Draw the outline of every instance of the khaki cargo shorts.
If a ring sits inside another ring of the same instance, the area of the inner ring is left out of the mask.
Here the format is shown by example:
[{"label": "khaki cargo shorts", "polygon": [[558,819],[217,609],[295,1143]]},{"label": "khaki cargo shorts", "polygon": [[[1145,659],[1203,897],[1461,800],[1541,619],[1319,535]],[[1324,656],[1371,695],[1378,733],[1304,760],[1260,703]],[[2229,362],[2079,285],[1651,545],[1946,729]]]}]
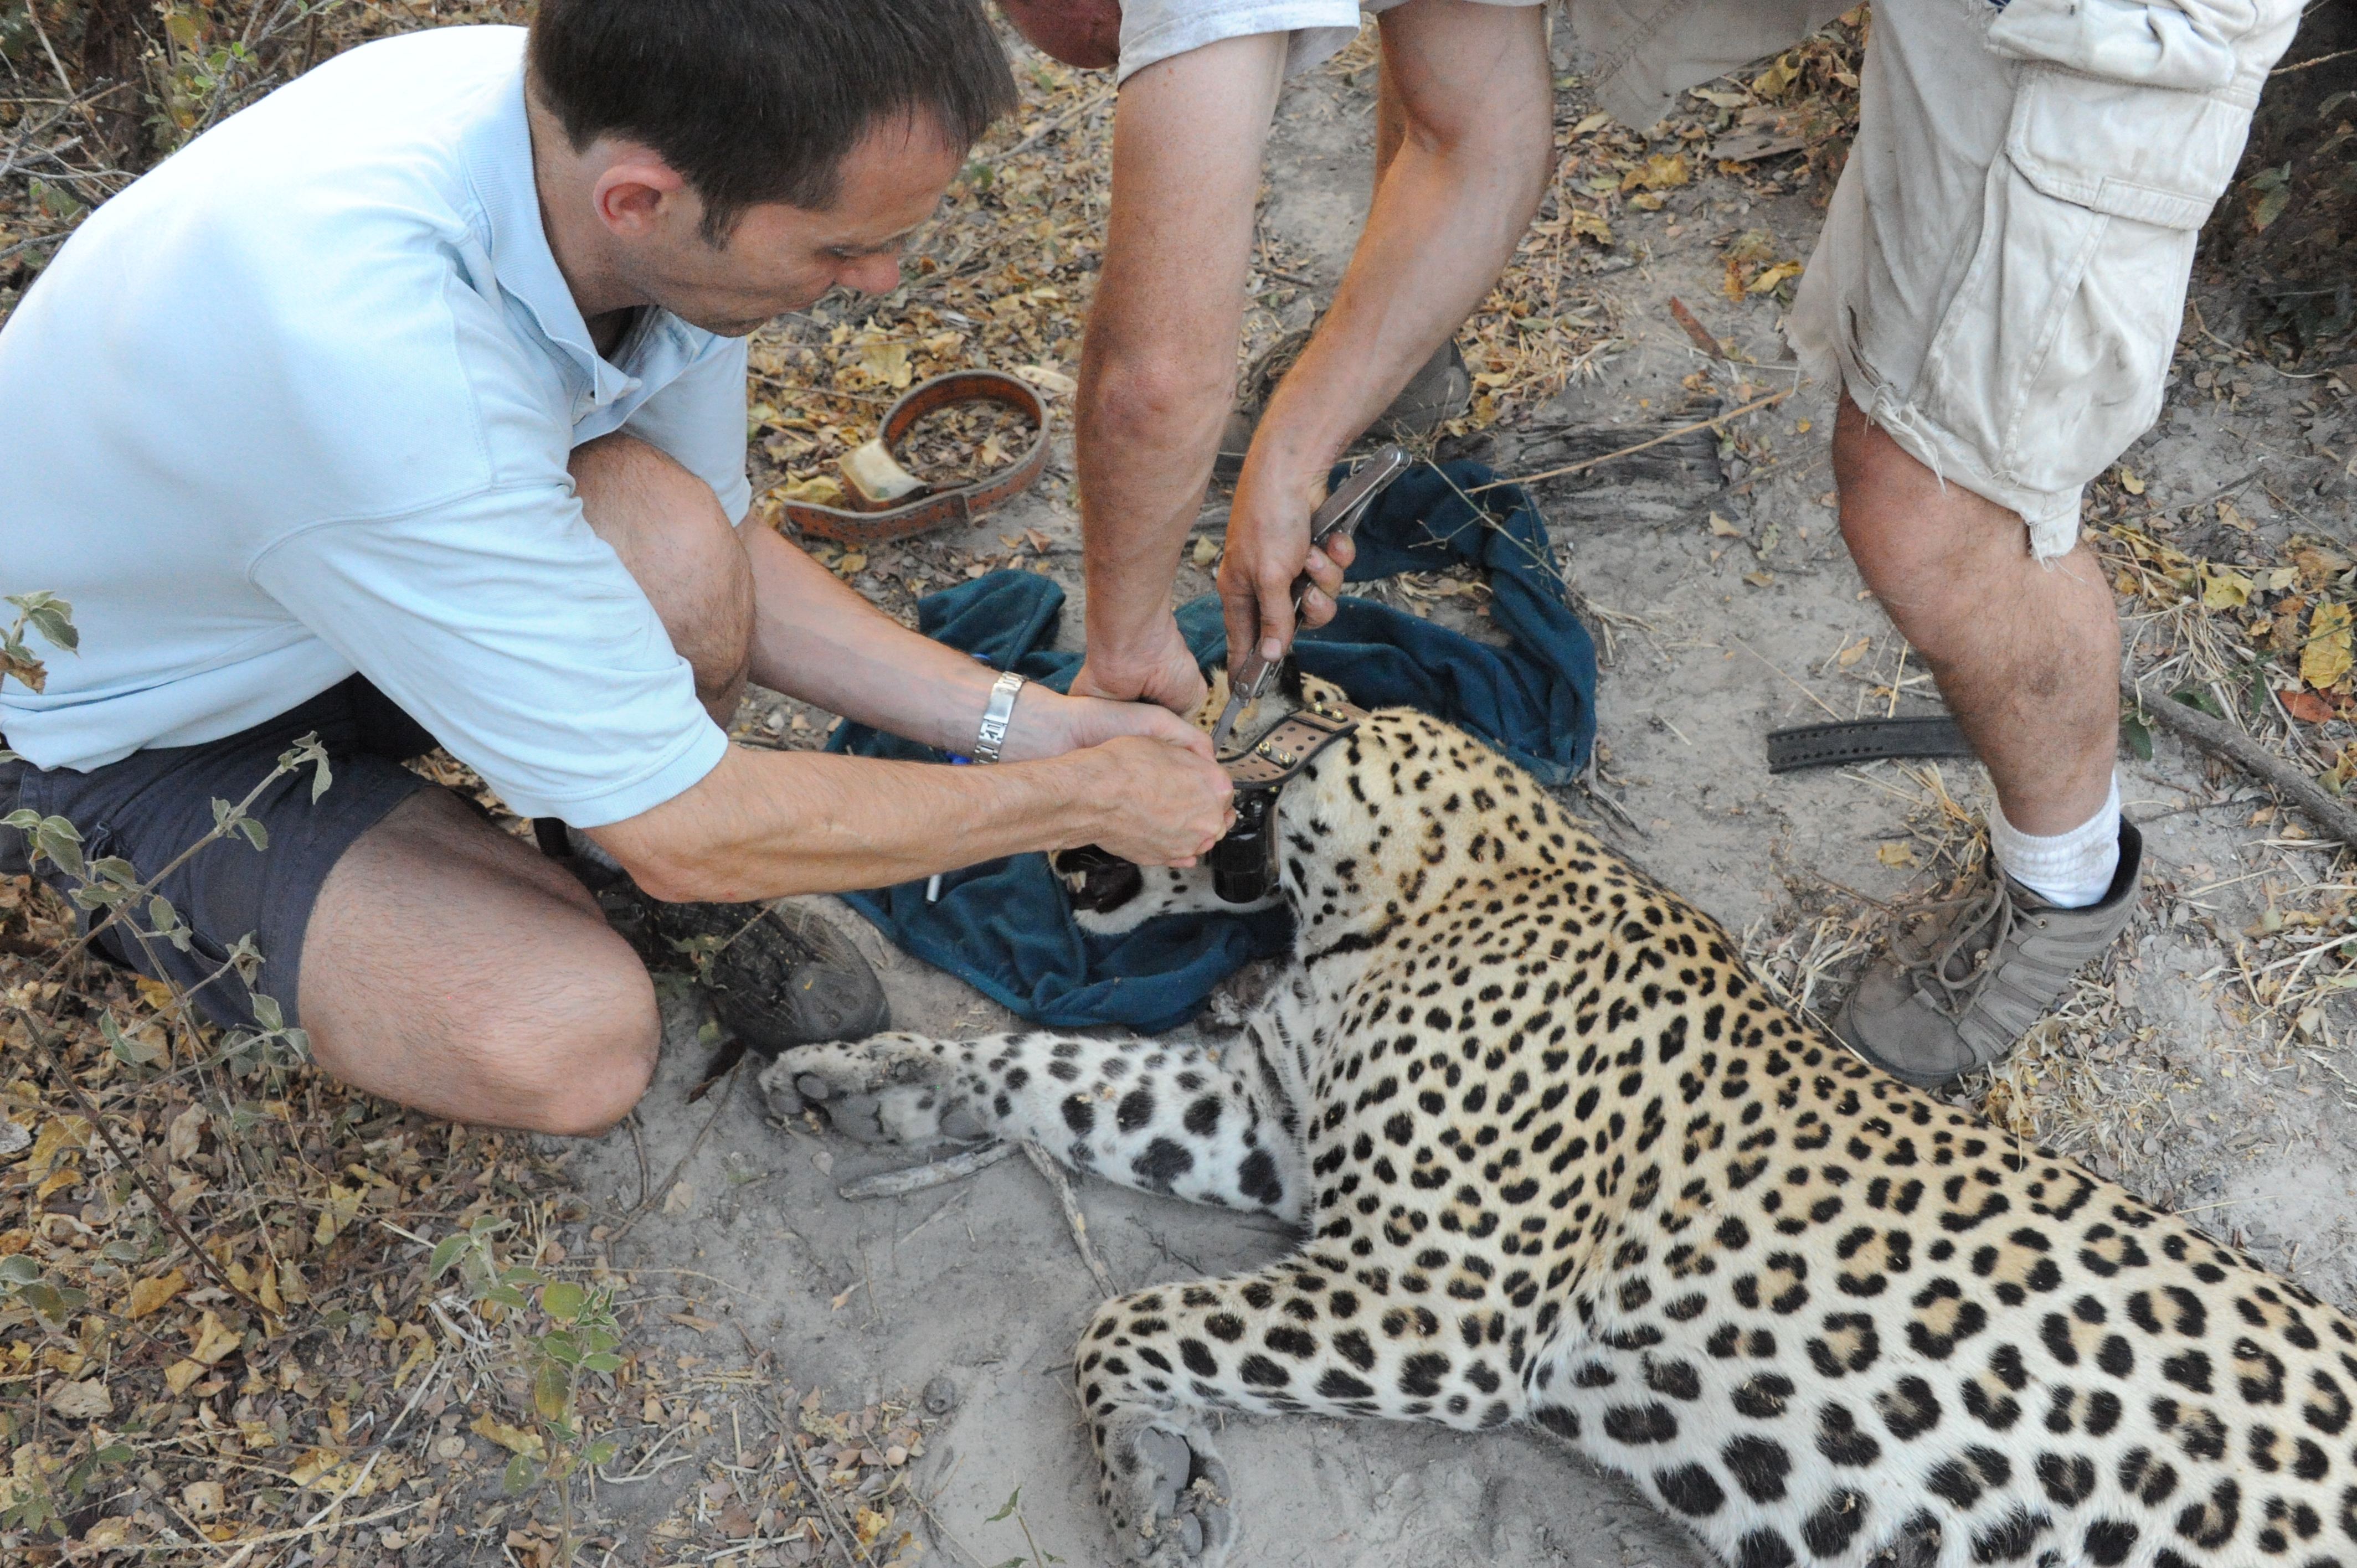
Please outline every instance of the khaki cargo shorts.
[{"label": "khaki cargo shorts", "polygon": [[2288,44],[2300,15],[2297,0],[2139,5],[2110,0],[1876,0],[1864,71],[1860,128],[1788,320],[1788,335],[1813,375],[1839,379],[1855,403],[1911,455],[1943,477],[2020,513],[2039,559],[2065,554],[2078,539],[2081,490],[2158,417],[2198,231],[2232,178],[2266,73]]}]

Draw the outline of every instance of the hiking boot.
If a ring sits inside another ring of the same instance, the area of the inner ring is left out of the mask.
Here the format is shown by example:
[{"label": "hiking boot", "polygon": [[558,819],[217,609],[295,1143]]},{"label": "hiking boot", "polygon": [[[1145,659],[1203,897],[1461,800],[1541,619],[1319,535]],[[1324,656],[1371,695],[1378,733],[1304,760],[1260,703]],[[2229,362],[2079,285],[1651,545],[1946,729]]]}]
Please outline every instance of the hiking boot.
[{"label": "hiking boot", "polygon": [[793,1047],[862,1038],[889,1027],[888,1004],[876,972],[845,934],[804,905],[791,901],[765,904],[667,904],[645,901],[651,933],[672,958],[687,957],[711,997],[716,1017],[748,1050],[769,1059]]},{"label": "hiking boot", "polygon": [[[1366,435],[1378,440],[1417,441],[1432,435],[1443,424],[1466,413],[1470,407],[1471,380],[1466,362],[1454,340],[1445,342],[1377,418]],[[1286,334],[1262,353],[1244,374],[1245,393],[1227,418],[1215,464],[1215,476],[1223,480],[1234,478],[1240,472],[1262,413],[1275,390],[1309,340],[1314,327]]]},{"label": "hiking boot", "polygon": [[2103,901],[2083,908],[2060,909],[1989,865],[1986,886],[1947,906],[1953,912],[1918,943],[1894,932],[1889,951],[1871,965],[1835,1022],[1835,1031],[1859,1057],[1914,1087],[1932,1090],[2001,1059],[2061,995],[2079,968],[2102,955],[2131,920],[2140,890],[2141,837],[2134,825],[2121,822],[2118,868]]},{"label": "hiking boot", "polygon": [[647,897],[621,866],[587,836],[555,819],[535,819],[533,825],[543,852],[578,878],[597,897],[609,923],[651,967],[669,966],[686,957],[711,996],[717,1018],[748,1049],[770,1058],[792,1047],[862,1038],[889,1027],[888,1005],[876,972],[845,935],[802,904],[664,904]]}]

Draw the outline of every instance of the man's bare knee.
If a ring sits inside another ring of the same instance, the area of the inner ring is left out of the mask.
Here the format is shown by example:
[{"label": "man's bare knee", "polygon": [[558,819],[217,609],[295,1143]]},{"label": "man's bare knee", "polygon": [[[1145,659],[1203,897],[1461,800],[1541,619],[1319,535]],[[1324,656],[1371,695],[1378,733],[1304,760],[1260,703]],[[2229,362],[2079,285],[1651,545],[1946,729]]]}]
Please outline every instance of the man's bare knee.
[{"label": "man's bare knee", "polygon": [[741,541],[710,487],[663,451],[636,437],[617,432],[576,448],[568,464],[590,528],[614,549],[655,610],[674,647],[694,670],[698,698],[724,726],[732,716],[749,669],[754,615],[753,573]]},{"label": "man's bare knee", "polygon": [[[547,983],[524,989],[540,995],[486,1021],[487,1074],[500,1080],[493,1097],[511,1106],[511,1123],[533,1132],[580,1137],[602,1133],[624,1117],[650,1087],[659,1058],[661,1022],[651,981],[623,943],[619,961],[546,978]],[[561,997],[549,996],[551,986],[561,988]]]}]

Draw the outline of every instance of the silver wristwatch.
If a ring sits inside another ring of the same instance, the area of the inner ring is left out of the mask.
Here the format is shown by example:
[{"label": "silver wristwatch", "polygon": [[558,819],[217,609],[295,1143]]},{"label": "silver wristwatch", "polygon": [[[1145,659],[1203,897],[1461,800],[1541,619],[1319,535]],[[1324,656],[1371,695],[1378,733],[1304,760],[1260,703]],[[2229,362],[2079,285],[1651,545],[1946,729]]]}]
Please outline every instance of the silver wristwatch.
[{"label": "silver wristwatch", "polygon": [[989,764],[999,762],[1018,691],[1026,683],[1025,678],[1012,671],[1002,672],[992,687],[987,703],[980,723],[972,757],[974,762]]}]

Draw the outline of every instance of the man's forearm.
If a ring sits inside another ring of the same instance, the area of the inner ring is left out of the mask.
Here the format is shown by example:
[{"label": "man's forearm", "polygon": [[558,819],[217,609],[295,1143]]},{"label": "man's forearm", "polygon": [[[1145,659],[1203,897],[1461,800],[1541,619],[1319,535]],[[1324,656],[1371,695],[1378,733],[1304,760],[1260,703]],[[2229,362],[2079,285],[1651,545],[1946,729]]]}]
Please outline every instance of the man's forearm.
[{"label": "man's forearm", "polygon": [[756,521],[739,528],[753,570],[756,606],[750,677],[760,684],[889,733],[955,752],[970,752],[996,674],[979,662],[898,624],[819,564]]},{"label": "man's forearm", "polygon": [[1508,263],[1545,188],[1552,164],[1552,95],[1540,9],[1426,2],[1385,13],[1382,175],[1365,228],[1328,315],[1262,420],[1254,456],[1285,459],[1293,469],[1323,471],[1372,422],[1482,300]]},{"label": "man's forearm", "polygon": [[802,752],[763,752],[733,746],[715,772],[682,797],[627,822],[590,832],[652,897],[668,901],[735,901],[888,886],[1009,854],[1094,843],[1104,832],[1101,758],[1090,753],[994,768],[955,768]]}]

